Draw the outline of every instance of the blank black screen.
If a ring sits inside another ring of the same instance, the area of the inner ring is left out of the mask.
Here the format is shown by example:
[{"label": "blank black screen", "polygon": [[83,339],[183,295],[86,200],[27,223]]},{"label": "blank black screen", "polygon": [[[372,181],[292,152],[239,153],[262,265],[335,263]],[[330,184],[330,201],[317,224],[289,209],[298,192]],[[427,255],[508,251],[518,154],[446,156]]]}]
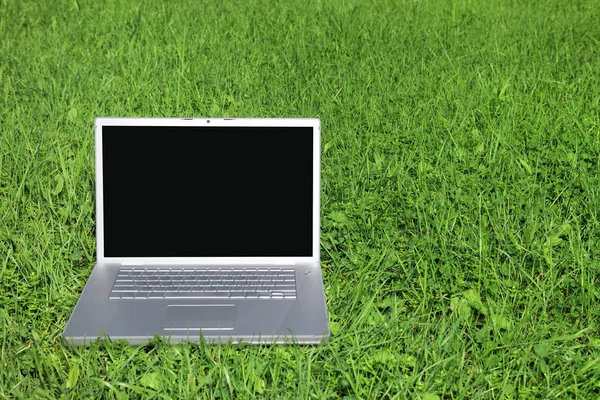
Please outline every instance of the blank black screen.
[{"label": "blank black screen", "polygon": [[313,127],[160,127],[104,126],[102,136],[104,224],[104,257],[262,257],[312,256],[313,162]]}]

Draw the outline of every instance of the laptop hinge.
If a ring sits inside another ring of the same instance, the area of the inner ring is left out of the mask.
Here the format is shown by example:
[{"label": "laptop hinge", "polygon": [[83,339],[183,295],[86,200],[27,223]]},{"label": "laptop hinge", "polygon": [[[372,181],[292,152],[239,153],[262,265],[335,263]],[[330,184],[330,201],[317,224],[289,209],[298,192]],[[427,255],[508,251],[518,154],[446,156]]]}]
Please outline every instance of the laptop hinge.
[{"label": "laptop hinge", "polygon": [[123,262],[120,262],[121,266],[140,266],[144,264],[140,262],[136,262],[127,261]]},{"label": "laptop hinge", "polygon": [[273,263],[273,265],[295,265],[296,263],[295,261],[291,260],[275,260]]}]

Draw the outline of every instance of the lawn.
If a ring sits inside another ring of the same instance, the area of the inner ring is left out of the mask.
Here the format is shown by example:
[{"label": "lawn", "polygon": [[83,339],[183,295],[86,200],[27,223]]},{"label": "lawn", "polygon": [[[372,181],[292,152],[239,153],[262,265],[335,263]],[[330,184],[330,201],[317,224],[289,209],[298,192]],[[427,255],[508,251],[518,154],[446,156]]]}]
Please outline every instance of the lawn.
[{"label": "lawn", "polygon": [[[488,1],[376,0],[120,1],[65,0],[52,2],[0,0],[0,397],[5,398],[401,398],[442,399],[465,398],[599,398],[600,389],[600,8],[595,0]],[[99,116],[262,117],[319,117],[322,122],[322,217],[321,254],[332,333],[330,344],[315,346],[212,346],[193,344],[170,346],[158,339],[139,347],[104,342],[76,349],[63,347],[59,338],[95,261],[93,118]]]}]

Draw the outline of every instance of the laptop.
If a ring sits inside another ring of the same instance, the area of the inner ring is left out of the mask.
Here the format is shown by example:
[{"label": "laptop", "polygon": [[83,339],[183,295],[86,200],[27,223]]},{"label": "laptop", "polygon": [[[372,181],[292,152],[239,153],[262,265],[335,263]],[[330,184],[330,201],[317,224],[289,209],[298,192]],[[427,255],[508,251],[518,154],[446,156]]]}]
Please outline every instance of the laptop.
[{"label": "laptop", "polygon": [[173,343],[204,340],[209,343],[319,343],[329,338],[329,328],[320,263],[320,121],[316,119],[210,119],[96,118],[95,123],[97,261],[63,333],[63,341],[70,345],[85,345],[97,339],[124,340],[132,344],[143,344],[158,335]]}]

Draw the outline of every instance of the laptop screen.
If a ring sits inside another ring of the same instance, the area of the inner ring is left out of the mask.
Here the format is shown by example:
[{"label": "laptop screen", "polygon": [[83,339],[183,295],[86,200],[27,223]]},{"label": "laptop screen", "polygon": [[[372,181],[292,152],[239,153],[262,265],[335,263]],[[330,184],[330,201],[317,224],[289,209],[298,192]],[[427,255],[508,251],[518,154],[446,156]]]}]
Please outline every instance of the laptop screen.
[{"label": "laptop screen", "polygon": [[313,225],[313,127],[192,127],[104,126],[102,133],[104,232],[104,257],[312,257]]}]

